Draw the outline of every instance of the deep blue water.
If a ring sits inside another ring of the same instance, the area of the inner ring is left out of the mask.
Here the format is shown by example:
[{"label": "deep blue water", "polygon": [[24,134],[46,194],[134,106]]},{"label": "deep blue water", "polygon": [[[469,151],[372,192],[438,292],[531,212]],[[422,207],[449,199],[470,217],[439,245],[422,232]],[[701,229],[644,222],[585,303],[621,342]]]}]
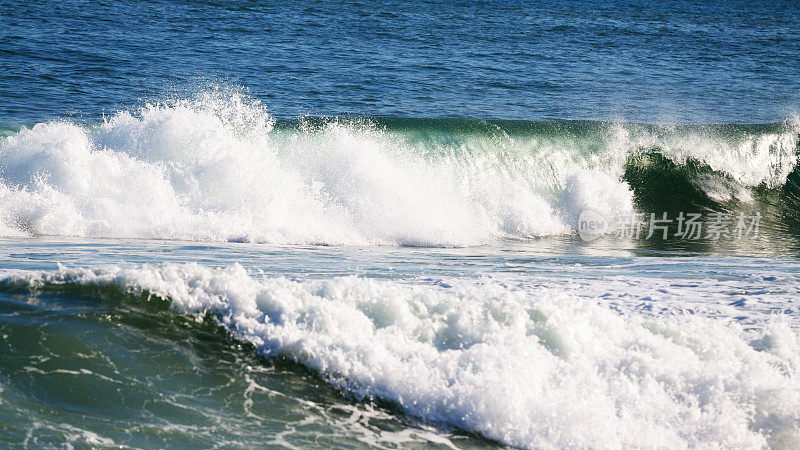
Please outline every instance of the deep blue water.
[{"label": "deep blue water", "polygon": [[0,1],[0,121],[25,122],[69,115],[90,119],[128,107],[143,98],[162,99],[169,93],[193,88],[209,80],[245,87],[277,116],[358,114],[415,117],[467,117],[485,119],[577,119],[743,123],[782,121],[800,106],[800,7],[797,2],[586,1],[499,2],[391,1],[368,2],[98,1],[28,2]]}]

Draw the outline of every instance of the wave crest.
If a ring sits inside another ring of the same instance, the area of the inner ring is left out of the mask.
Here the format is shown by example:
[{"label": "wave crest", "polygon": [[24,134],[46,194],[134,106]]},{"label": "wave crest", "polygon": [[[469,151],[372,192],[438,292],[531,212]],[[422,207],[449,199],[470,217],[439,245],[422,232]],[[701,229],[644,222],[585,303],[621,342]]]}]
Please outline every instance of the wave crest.
[{"label": "wave crest", "polygon": [[[589,123],[510,123],[382,120],[352,119],[304,119],[291,124],[276,122],[259,102],[234,92],[210,91],[193,98],[148,105],[134,113],[119,112],[93,127],[67,122],[40,123],[4,138],[0,152],[0,231],[5,235],[18,234],[262,242],[286,244],[324,244],[452,246],[482,244],[502,237],[523,238],[571,233],[581,209],[591,208],[610,216],[627,213],[633,209],[633,193],[625,178],[626,160],[652,147],[678,166],[696,158],[746,191],[755,185],[780,186],[796,164],[797,124],[788,124],[763,131],[722,131]],[[690,181],[711,194],[721,183],[698,176]]]}]

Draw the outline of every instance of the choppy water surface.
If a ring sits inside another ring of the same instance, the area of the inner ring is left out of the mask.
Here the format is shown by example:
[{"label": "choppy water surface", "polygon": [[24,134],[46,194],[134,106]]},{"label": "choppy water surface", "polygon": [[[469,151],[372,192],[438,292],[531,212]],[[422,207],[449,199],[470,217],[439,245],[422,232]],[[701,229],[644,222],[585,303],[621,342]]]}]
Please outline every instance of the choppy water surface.
[{"label": "choppy water surface", "polygon": [[800,70],[796,63],[800,34],[796,2],[641,2],[637,1],[541,2],[445,2],[435,0],[419,2],[239,2],[185,1],[61,2],[57,5],[34,2],[4,1],[0,30],[0,120],[27,122],[68,115],[96,118],[144,97],[159,99],[172,89],[183,89],[203,79],[220,79],[246,87],[278,116],[363,114],[411,117],[468,117],[486,119],[621,119],[650,122],[756,123],[780,121],[800,105]]}]

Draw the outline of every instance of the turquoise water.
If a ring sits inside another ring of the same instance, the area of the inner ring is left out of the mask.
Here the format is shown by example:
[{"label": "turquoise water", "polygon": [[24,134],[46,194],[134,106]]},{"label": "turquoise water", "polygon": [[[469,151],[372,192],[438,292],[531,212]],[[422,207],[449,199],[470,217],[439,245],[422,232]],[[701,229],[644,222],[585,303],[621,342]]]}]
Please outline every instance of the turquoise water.
[{"label": "turquoise water", "polygon": [[681,2],[483,3],[255,3],[182,1],[0,5],[0,447],[148,447],[609,448],[794,448],[800,445],[800,223],[798,6],[792,2],[703,4]]}]

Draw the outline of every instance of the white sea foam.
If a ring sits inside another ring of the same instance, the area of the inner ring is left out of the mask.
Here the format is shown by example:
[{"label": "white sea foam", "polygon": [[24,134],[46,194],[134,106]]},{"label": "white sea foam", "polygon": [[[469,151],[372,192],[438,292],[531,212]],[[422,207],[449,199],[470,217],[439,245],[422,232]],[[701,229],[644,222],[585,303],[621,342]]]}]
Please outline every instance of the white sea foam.
[{"label": "white sea foam", "polygon": [[454,425],[515,446],[535,448],[591,447],[596,448],[644,447],[673,448],[698,447],[795,448],[800,442],[800,334],[783,322],[764,323],[748,332],[730,322],[690,316],[656,317],[614,312],[595,299],[579,297],[554,287],[516,288],[473,281],[454,282],[452,288],[348,277],[304,282],[254,276],[238,265],[216,270],[191,263],[132,268],[60,269],[56,271],[5,273],[0,279],[3,283],[107,285],[171,298],[174,309],[189,314],[212,313],[236,338],[253,343],[265,355],[283,355],[319,372],[332,383],[352,393],[392,401],[410,414],[432,421]]},{"label": "white sea foam", "polygon": [[747,184],[779,185],[794,166],[795,133],[756,136],[729,143],[677,133],[666,138],[618,127],[590,138],[572,139],[545,136],[513,137],[500,132],[494,137],[464,134],[448,144],[434,140],[423,144],[365,122],[332,120],[322,125],[278,130],[262,105],[235,93],[211,91],[192,99],[149,105],[134,113],[119,112],[93,128],[66,122],[41,123],[5,138],[0,145],[0,234],[146,238],[310,244],[473,245],[504,237],[524,238],[573,232],[579,211],[589,207],[607,215],[624,214],[632,210],[632,193],[621,177],[628,154],[656,142],[676,161],[691,155]]},{"label": "white sea foam", "polygon": [[619,145],[632,148],[659,148],[660,152],[679,165],[691,159],[707,165],[712,169],[731,178],[742,185],[748,187],[763,185],[770,188],[778,187],[784,184],[787,177],[797,164],[797,147],[800,130],[800,118],[793,117],[786,121],[786,127],[782,132],[760,133],[741,133],[737,136],[723,139],[717,134],[710,131],[681,129],[676,127],[663,127],[660,133],[650,132],[630,131],[620,127],[616,137]]}]

